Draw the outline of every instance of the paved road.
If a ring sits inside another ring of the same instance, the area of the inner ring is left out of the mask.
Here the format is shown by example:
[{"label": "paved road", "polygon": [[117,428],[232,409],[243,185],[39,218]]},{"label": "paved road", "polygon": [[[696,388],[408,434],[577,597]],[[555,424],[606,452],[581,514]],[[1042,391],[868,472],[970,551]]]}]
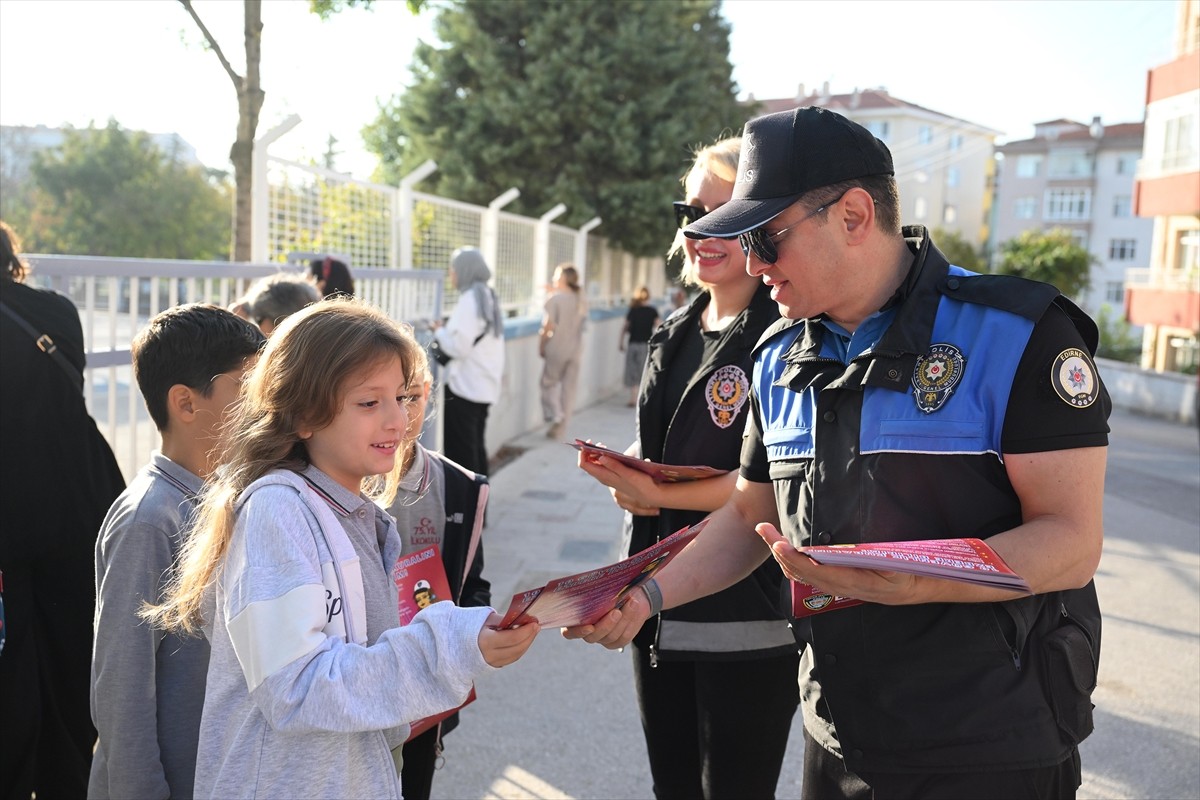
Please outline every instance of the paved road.
[{"label": "paved road", "polygon": [[[1117,412],[1113,418],[1105,503],[1106,543],[1097,581],[1106,617],[1095,732],[1085,744],[1083,798],[1200,798],[1200,444],[1196,429]],[[446,762],[434,781],[434,797],[455,800],[537,798],[652,798],[631,678],[630,656],[560,639],[556,631],[546,630],[520,663],[487,676],[478,686],[479,701],[464,711],[460,728],[447,737]],[[617,558],[620,515],[605,491],[574,466],[574,450],[538,434],[510,443],[526,451],[494,476],[492,505],[486,538],[487,574],[493,583],[495,603],[501,606],[517,590],[540,585],[550,578],[590,569]],[[633,417],[619,396],[578,413],[567,435],[594,438],[622,448],[633,438]],[[799,797],[801,745],[797,718],[778,790],[779,798]]]}]

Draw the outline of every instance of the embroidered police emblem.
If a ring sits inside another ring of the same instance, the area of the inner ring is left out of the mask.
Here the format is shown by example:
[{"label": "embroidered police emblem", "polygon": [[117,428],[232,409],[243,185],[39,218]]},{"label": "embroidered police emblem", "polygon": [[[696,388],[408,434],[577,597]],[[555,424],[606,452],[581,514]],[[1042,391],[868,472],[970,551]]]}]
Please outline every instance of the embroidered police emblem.
[{"label": "embroidered police emblem", "polygon": [[749,382],[745,372],[737,365],[727,365],[719,369],[709,378],[706,388],[706,399],[712,420],[721,430],[731,426],[748,397],[749,389]]},{"label": "embroidered police emblem", "polygon": [[961,380],[965,365],[965,360],[960,350],[952,344],[939,343],[931,346],[927,354],[918,358],[914,371],[912,381],[916,403],[919,409],[926,413],[932,413],[943,406]]},{"label": "embroidered police emblem", "polygon": [[1093,404],[1097,398],[1098,388],[1095,365],[1086,351],[1074,348],[1068,348],[1060,353],[1054,360],[1051,370],[1051,383],[1058,396],[1069,405],[1079,408],[1086,408]]}]

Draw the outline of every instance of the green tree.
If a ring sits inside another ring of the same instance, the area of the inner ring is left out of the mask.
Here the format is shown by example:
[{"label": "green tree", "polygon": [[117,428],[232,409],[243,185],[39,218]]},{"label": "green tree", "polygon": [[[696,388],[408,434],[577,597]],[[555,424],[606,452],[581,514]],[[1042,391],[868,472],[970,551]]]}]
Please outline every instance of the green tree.
[{"label": "green tree", "polygon": [[1128,322],[1122,317],[1114,315],[1111,305],[1105,303],[1101,307],[1095,319],[1099,332],[1099,343],[1096,355],[1102,357],[1125,362],[1136,363],[1140,361],[1142,346],[1141,337],[1134,335]]},{"label": "green tree", "polygon": [[999,262],[995,271],[1001,274],[1011,274],[1051,284],[1066,296],[1079,297],[1090,285],[1090,270],[1095,260],[1093,256],[1075,241],[1070,232],[1064,229],[1055,229],[1048,231],[1027,230],[1000,245]]},{"label": "green tree", "polygon": [[978,273],[985,270],[985,263],[978,250],[959,232],[937,228],[932,231],[931,236],[933,242],[946,257],[950,263]]},{"label": "green tree", "polygon": [[428,181],[438,193],[483,205],[513,186],[522,193],[509,209],[536,217],[561,201],[569,210],[559,221],[576,227],[596,215],[605,220],[601,232],[631,252],[647,255],[664,253],[672,236],[669,203],[680,195],[679,179],[691,161],[691,149],[740,130],[750,110],[737,104],[729,56],[729,25],[720,15],[720,0],[621,0],[581,3],[558,0],[459,0],[441,8],[434,26],[441,45],[420,44],[414,54],[411,87],[384,106],[378,119],[363,130],[367,146],[381,158],[380,181],[395,182],[428,158],[438,162],[438,170]]},{"label": "green tree", "polygon": [[[262,20],[262,0],[243,0],[244,19],[242,44],[245,56],[244,75],[237,72],[215,38],[200,18],[190,0],[178,0],[204,36],[206,45],[215,55],[234,86],[238,102],[239,114],[236,138],[230,152],[235,178],[234,259],[240,261],[250,260],[253,150],[260,112],[266,96],[261,84]],[[353,7],[370,8],[374,0],[310,0],[309,9],[323,20],[345,8]],[[408,9],[415,15],[421,8],[426,0],[407,0]]]},{"label": "green tree", "polygon": [[31,170],[32,190],[23,235],[27,251],[129,257],[218,260],[229,258],[230,193],[227,184],[216,179],[200,166],[186,165],[173,154],[161,151],[147,133],[124,131],[114,119],[105,127],[67,131],[61,148],[36,153]]}]

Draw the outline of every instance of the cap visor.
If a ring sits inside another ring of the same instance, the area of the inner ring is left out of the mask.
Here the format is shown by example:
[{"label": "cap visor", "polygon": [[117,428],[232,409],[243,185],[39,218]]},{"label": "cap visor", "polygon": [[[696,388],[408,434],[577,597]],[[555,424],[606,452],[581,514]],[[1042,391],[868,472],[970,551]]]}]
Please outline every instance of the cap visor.
[{"label": "cap visor", "polygon": [[692,239],[715,238],[731,238],[754,229],[773,219],[793,204],[800,195],[759,200],[732,200],[685,227],[684,235]]}]

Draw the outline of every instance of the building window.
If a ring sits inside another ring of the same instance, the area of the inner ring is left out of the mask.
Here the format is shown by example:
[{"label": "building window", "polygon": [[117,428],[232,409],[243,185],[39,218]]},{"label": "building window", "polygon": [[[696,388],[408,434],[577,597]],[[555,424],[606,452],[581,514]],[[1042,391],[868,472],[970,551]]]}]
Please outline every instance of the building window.
[{"label": "building window", "polygon": [[1136,243],[1136,239],[1111,239],[1109,247],[1109,260],[1116,261],[1127,261],[1135,259]]},{"label": "building window", "polygon": [[1039,154],[1026,154],[1017,157],[1016,170],[1017,177],[1036,177],[1040,171],[1043,157]]},{"label": "building window", "polygon": [[1195,163],[1197,158],[1197,153],[1200,148],[1196,143],[1195,115],[1189,114],[1167,120],[1165,128],[1165,136],[1163,154],[1163,169],[1170,170],[1186,168]]},{"label": "building window", "polygon": [[1116,195],[1113,200],[1112,215],[1116,218],[1127,218],[1131,216],[1131,195]]},{"label": "building window", "polygon": [[961,150],[964,143],[964,136],[958,133],[950,134],[949,141],[949,150],[954,151]]},{"label": "building window", "polygon": [[1177,267],[1181,272],[1190,273],[1200,269],[1200,229],[1188,229],[1179,232],[1177,241],[1176,256]]},{"label": "building window", "polygon": [[1051,178],[1077,178],[1090,177],[1093,172],[1092,155],[1086,151],[1077,149],[1057,150],[1050,153],[1047,166],[1047,175]]},{"label": "building window", "polygon": [[1086,230],[1071,229],[1069,232],[1072,239],[1078,246],[1084,249],[1088,249],[1088,234]]},{"label": "building window", "polygon": [[1018,219],[1032,219],[1035,217],[1037,208],[1037,201],[1036,197],[1030,196],[1017,198],[1014,204],[1014,216]]},{"label": "building window", "polygon": [[914,204],[914,217],[918,220],[922,220],[926,219],[927,213],[927,203],[924,197],[916,197]]},{"label": "building window", "polygon": [[1128,174],[1132,172],[1132,163],[1135,159],[1131,156],[1118,156],[1115,165],[1115,174],[1120,175]]},{"label": "building window", "polygon": [[943,207],[943,223],[948,224],[954,224],[957,220],[957,211],[955,206],[948,204]]},{"label": "building window", "polygon": [[1044,212],[1044,220],[1087,220],[1090,216],[1090,189],[1071,188],[1069,189],[1050,189],[1045,193]]},{"label": "building window", "polygon": [[884,120],[866,122],[865,126],[869,132],[882,141],[886,143],[889,137],[890,125],[888,121]]},{"label": "building window", "polygon": [[960,171],[958,167],[947,167],[946,174],[946,186],[952,188],[958,187],[960,182]]},{"label": "building window", "polygon": [[1105,302],[1116,305],[1123,305],[1124,301],[1124,281],[1110,281],[1106,283],[1105,292]]},{"label": "building window", "polygon": [[919,127],[918,136],[918,143],[923,145],[931,143],[933,138],[932,127],[929,125],[923,125]]}]

